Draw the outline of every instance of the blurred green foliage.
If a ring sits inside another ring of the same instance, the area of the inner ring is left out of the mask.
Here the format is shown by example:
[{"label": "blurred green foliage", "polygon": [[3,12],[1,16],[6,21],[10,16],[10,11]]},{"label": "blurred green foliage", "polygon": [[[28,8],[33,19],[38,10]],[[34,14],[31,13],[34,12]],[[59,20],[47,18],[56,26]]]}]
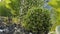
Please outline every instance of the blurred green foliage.
[{"label": "blurred green foliage", "polygon": [[38,7],[36,6],[40,7],[43,6],[44,2],[44,0],[21,0],[20,4],[21,2],[21,4],[20,8],[21,6],[20,11],[20,16],[23,20],[24,17],[22,16],[26,15],[27,11],[31,8],[34,7]]},{"label": "blurred green foliage", "polygon": [[[16,20],[16,23],[17,23],[17,19],[19,21],[19,18],[22,18],[20,20],[21,21],[21,24],[26,30],[30,31],[31,30],[32,32],[37,32],[39,34],[39,31],[42,34],[47,32],[48,33],[49,30],[50,30],[51,24],[50,20],[51,18],[50,18],[50,14],[48,10],[43,8],[43,5],[44,5],[44,0],[4,0],[0,2],[0,16],[5,16],[5,17],[8,17],[8,21],[11,22],[9,21],[10,20],[10,17],[12,19],[12,21],[15,21]],[[18,22],[19,24],[20,22]],[[18,18],[18,17],[20,17]],[[12,17],[12,18],[11,17]],[[41,32],[40,31],[41,31]]]},{"label": "blurred green foliage", "polygon": [[0,16],[6,16],[4,17],[9,16],[13,15],[11,14],[9,9],[4,6],[0,6]]},{"label": "blurred green foliage", "polygon": [[55,11],[56,22],[52,28],[52,30],[55,30],[56,26],[60,25],[60,0],[49,0],[51,1],[47,3],[52,7],[53,7],[54,13]]},{"label": "blurred green foliage", "polygon": [[49,21],[51,20],[49,11],[43,8],[38,7],[34,7],[30,9],[29,9],[26,15],[27,16],[24,16],[23,20],[22,25],[25,29],[32,32],[36,32],[36,34],[43,34],[44,32],[44,34],[49,32],[50,29],[52,25],[53,24]]},{"label": "blurred green foliage", "polygon": [[[0,2],[0,7],[1,9],[0,9],[0,12],[2,17],[2,14],[5,14],[6,13],[7,15],[6,16],[18,16],[19,15],[19,9],[20,9],[20,0],[17,1],[17,0],[4,0]],[[8,13],[12,15],[8,15]],[[2,12],[2,11],[4,11]],[[6,9],[6,10],[5,10]],[[5,15],[4,16],[5,16]]]},{"label": "blurred green foliage", "polygon": [[[20,19],[16,17],[19,16],[19,11],[20,11],[20,0],[17,1],[17,0],[2,0],[2,1],[0,1],[0,16],[7,17],[8,19],[7,20],[10,21],[9,19],[12,19],[12,21],[14,23],[18,21],[14,21]],[[14,19],[16,19],[14,20]]]},{"label": "blurred green foliage", "polygon": [[54,13],[55,11],[55,16],[53,16],[57,18],[55,18],[56,20],[54,21],[56,21],[54,25],[55,26],[51,26],[53,27],[50,29],[55,30],[56,26],[60,25],[60,0],[50,0],[50,2],[48,3],[52,8],[53,6]]}]

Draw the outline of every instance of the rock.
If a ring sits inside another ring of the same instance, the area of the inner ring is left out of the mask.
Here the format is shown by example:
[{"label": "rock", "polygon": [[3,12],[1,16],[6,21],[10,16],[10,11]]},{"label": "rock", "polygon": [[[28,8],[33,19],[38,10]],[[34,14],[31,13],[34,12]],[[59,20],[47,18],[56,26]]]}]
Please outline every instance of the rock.
[{"label": "rock", "polygon": [[3,32],[5,30],[1,30],[0,28],[0,32]]}]

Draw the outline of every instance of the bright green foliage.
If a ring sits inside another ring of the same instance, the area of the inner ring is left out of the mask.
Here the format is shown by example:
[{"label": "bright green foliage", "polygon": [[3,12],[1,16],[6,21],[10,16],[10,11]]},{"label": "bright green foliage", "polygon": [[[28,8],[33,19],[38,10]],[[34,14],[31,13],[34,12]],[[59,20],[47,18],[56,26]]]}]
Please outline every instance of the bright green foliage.
[{"label": "bright green foliage", "polygon": [[[7,14],[8,13],[11,14],[11,16],[18,16],[19,15],[19,9],[20,9],[20,0],[17,1],[17,0],[4,0],[2,2],[0,2],[0,5],[2,9],[2,7],[5,7],[2,10],[4,10],[3,12]],[[7,8],[7,10],[4,9]],[[7,13],[5,12],[8,11]],[[9,16],[8,14],[7,16]],[[9,10],[9,11],[8,10]],[[2,13],[2,12],[1,12]],[[10,13],[9,13],[10,12]]]},{"label": "bright green foliage", "polygon": [[[18,16],[19,15],[20,5],[20,0],[16,1],[18,0],[9,0],[12,2],[7,5],[9,5],[11,9],[11,13],[15,15],[13,16]],[[13,12],[12,13],[12,11],[13,11]]]},{"label": "bright green foliage", "polygon": [[50,30],[51,25],[50,18],[51,20],[50,15],[50,14],[48,10],[42,8],[34,7],[30,9],[29,9],[26,15],[27,16],[24,16],[23,20],[22,25],[25,29],[29,31],[34,32],[37,34],[43,34],[48,33],[49,29]]},{"label": "bright green foliage", "polygon": [[60,12],[60,0],[50,0],[50,2],[48,4],[54,8],[57,12]]},{"label": "bright green foliage", "polygon": [[[16,1],[18,0],[9,0],[11,2],[8,3],[7,1],[6,6],[9,10],[10,9],[13,16],[18,16],[19,14],[20,4],[20,0]],[[6,1],[8,0],[6,0],[4,0]]]},{"label": "bright green foliage", "polygon": [[55,30],[55,27],[59,25],[60,25],[60,0],[50,0],[50,2],[48,4],[53,7],[54,11],[55,13],[56,11],[55,15],[56,19],[56,22],[52,28],[52,30]]}]

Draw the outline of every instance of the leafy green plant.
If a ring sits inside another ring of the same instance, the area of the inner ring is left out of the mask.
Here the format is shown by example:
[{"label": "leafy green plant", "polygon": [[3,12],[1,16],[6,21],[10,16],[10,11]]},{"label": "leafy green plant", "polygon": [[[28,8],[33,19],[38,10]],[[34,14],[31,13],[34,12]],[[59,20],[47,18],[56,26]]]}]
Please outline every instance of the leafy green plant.
[{"label": "leafy green plant", "polygon": [[40,7],[44,5],[44,0],[20,0],[21,2],[20,1],[21,6],[19,7],[21,7],[20,12],[21,22],[24,17],[25,14],[26,16],[28,9],[29,9],[33,7],[38,7],[36,6]]},{"label": "leafy green plant", "polygon": [[50,15],[49,11],[43,8],[38,7],[40,8],[37,7],[34,7],[30,9],[29,9],[26,15],[24,16],[23,21],[22,23],[21,23],[23,27],[27,30],[31,32],[35,32],[35,34],[47,34],[49,31],[52,23],[50,21],[51,17],[50,19]]}]

